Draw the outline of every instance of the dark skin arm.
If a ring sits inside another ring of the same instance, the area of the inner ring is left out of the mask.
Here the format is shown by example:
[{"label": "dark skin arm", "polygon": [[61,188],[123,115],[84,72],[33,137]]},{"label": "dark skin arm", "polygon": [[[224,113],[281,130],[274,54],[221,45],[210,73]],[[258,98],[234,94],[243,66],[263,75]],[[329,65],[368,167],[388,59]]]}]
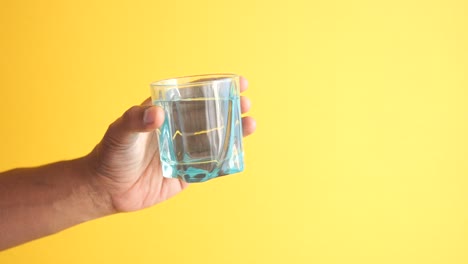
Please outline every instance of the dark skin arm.
[{"label": "dark skin arm", "polygon": [[[0,174],[0,250],[8,248],[45,236],[55,233],[72,226],[94,219],[121,212],[135,211],[152,206],[173,196],[186,188],[188,184],[178,179],[162,178],[159,151],[154,136],[154,130],[162,124],[164,119],[163,109],[150,105],[149,99],[141,105],[132,107],[110,125],[102,140],[90,154],[78,159],[54,163],[34,168],[14,169]],[[255,131],[255,120],[250,117],[243,117],[244,137]],[[251,104],[247,98],[241,97],[241,107],[243,114],[249,110]],[[247,88],[247,81],[241,78],[241,92]]]}]

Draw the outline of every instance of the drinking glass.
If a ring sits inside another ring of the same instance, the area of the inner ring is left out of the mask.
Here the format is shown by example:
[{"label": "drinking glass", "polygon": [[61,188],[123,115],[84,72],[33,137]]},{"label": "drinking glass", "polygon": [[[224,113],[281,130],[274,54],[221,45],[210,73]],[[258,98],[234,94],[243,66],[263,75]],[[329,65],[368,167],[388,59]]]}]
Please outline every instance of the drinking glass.
[{"label": "drinking glass", "polygon": [[164,109],[165,117],[164,122],[160,128],[156,131],[159,145],[163,176],[169,178],[181,178],[187,182],[201,182],[221,176],[241,172],[244,168],[242,138],[242,125],[240,105],[240,80],[238,75],[232,74],[208,74],[167,79],[151,83],[151,92],[153,104]]}]

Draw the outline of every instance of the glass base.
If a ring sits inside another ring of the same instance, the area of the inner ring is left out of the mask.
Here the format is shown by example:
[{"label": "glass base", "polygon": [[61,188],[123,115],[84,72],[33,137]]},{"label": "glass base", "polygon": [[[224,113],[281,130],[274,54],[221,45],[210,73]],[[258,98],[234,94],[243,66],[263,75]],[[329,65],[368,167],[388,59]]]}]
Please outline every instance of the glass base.
[{"label": "glass base", "polygon": [[[244,170],[244,166],[242,156],[240,154],[237,158],[228,160],[217,166],[213,170],[209,171],[201,168],[200,164],[171,164],[167,162],[162,161],[162,170],[164,178],[180,178],[186,182],[191,183],[204,182],[214,178],[224,176],[241,172]],[[201,164],[205,167],[211,167],[206,164]]]}]

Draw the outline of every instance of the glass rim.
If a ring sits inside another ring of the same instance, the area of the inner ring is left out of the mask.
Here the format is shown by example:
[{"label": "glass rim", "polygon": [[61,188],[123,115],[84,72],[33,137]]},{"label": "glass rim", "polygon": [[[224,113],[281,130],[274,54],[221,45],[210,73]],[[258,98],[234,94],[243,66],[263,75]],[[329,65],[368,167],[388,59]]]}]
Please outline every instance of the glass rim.
[{"label": "glass rim", "polygon": [[[220,82],[229,80],[235,78],[240,78],[240,75],[231,73],[215,73],[211,74],[203,74],[191,75],[169,78],[156,81],[152,82],[151,82],[150,86],[153,87],[167,87],[184,86],[188,86],[206,84],[215,81]],[[187,79],[189,80],[194,78],[200,78],[200,81],[190,82],[186,81],[181,83],[171,83],[171,81]],[[206,79],[211,77],[216,77],[218,78],[214,80],[212,79],[207,79],[209,80]]]}]

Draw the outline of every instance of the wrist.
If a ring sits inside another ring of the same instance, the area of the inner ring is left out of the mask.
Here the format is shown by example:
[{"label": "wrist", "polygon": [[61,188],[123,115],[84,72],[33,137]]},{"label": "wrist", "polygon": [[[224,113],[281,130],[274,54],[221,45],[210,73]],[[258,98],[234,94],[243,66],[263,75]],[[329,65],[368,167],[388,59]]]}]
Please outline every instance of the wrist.
[{"label": "wrist", "polygon": [[113,206],[111,197],[109,193],[100,179],[95,169],[95,160],[91,153],[81,158],[74,160],[72,167],[76,174],[81,180],[83,183],[83,190],[77,192],[84,196],[86,196],[81,198],[86,200],[89,206],[90,218],[97,218],[105,216],[116,213],[116,212]]}]

